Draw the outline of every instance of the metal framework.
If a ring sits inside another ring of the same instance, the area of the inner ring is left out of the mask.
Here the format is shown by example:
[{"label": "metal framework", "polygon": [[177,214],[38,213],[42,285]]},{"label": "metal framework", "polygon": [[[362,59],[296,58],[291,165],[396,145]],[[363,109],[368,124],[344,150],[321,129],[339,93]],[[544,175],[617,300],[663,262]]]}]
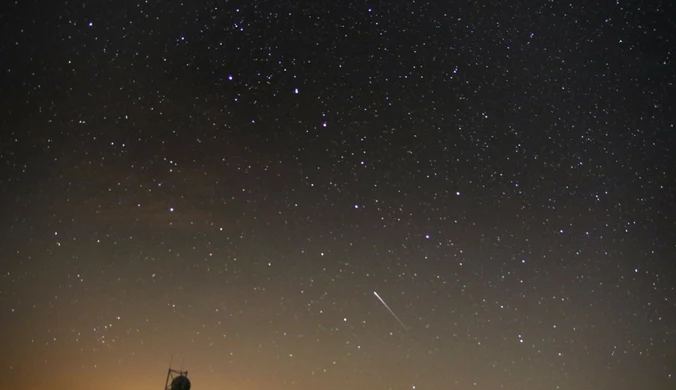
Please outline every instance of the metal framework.
[{"label": "metal framework", "polygon": [[171,390],[171,385],[174,379],[179,376],[183,376],[187,377],[188,373],[188,371],[177,370],[170,368],[169,367],[168,371],[165,385],[164,390]]}]

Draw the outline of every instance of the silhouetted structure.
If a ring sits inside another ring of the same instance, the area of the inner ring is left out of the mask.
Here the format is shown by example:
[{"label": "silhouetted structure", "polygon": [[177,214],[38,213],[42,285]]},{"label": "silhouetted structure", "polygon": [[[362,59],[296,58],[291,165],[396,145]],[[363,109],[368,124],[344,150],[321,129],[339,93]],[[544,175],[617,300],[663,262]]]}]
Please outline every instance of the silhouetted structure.
[{"label": "silhouetted structure", "polygon": [[190,390],[191,386],[190,381],[187,376],[189,371],[175,370],[169,367],[164,390]]}]

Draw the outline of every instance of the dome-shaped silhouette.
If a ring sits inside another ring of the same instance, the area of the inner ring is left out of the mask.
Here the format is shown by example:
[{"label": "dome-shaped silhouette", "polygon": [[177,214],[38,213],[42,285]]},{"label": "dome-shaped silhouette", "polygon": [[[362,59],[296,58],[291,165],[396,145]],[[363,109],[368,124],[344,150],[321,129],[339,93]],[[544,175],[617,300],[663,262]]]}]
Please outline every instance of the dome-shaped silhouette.
[{"label": "dome-shaped silhouette", "polygon": [[180,375],[173,379],[173,380],[171,384],[171,390],[190,390],[191,386],[191,384],[189,380],[186,376],[182,375]]}]

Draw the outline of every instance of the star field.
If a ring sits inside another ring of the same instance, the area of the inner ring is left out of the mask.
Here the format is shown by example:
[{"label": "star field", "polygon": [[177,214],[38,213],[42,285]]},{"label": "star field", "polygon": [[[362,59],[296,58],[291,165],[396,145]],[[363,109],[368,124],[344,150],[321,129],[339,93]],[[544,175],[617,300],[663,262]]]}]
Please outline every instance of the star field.
[{"label": "star field", "polygon": [[6,388],[111,389],[147,389],[163,385],[169,363],[188,370],[193,389],[514,389],[668,389],[676,387],[676,207],[674,83],[676,79],[674,7],[670,2],[450,1],[249,1],[108,1],[64,3],[18,0],[2,6],[0,51],[0,337],[5,349],[0,358]]}]

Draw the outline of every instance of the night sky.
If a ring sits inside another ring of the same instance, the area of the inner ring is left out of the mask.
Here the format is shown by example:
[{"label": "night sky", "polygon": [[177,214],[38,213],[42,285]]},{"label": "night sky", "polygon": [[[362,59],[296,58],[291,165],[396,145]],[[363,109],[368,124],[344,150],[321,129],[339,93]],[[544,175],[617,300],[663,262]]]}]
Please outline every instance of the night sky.
[{"label": "night sky", "polygon": [[293,1],[112,0],[56,2],[15,0],[0,9],[0,328],[2,389],[138,390],[161,389],[172,354],[175,368],[188,369],[193,390],[496,389],[676,389],[676,67],[676,5],[671,1]]}]

